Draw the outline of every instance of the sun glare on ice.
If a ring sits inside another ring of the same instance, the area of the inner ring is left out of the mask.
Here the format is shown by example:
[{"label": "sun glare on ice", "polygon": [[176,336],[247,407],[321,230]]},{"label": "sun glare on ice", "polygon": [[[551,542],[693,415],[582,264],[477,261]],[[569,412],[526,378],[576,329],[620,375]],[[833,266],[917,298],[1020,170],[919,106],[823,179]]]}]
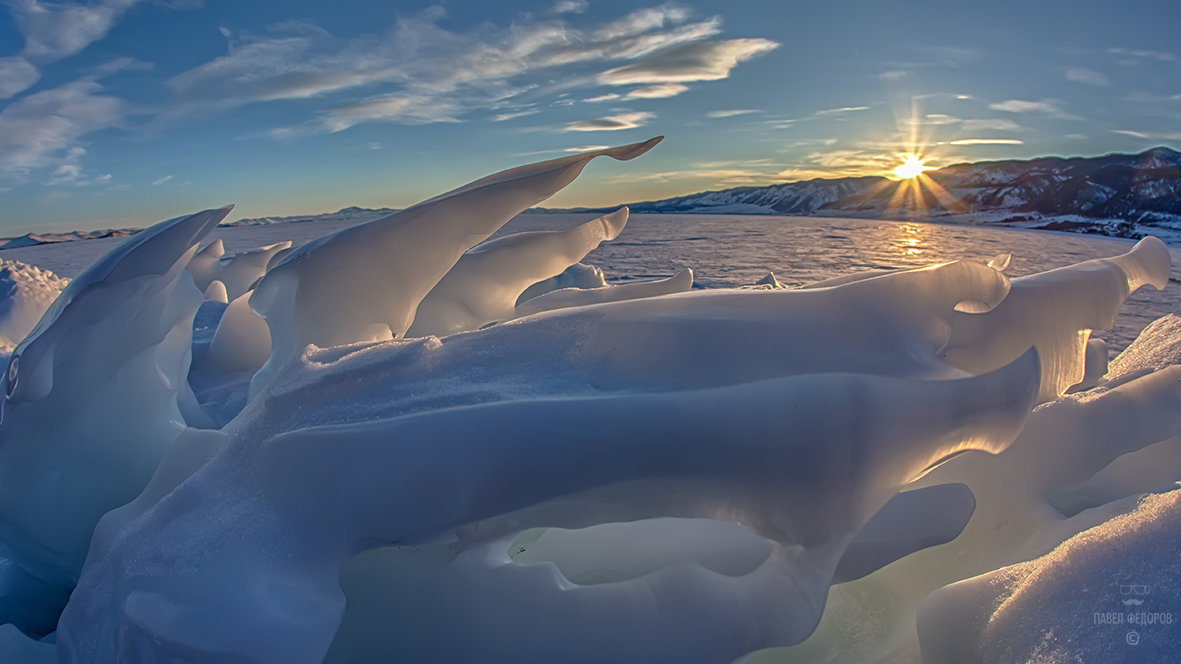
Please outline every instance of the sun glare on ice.
[{"label": "sun glare on ice", "polygon": [[893,174],[902,179],[910,179],[915,177],[927,170],[930,170],[918,156],[912,153],[908,153],[901,155],[903,162],[893,170]]}]

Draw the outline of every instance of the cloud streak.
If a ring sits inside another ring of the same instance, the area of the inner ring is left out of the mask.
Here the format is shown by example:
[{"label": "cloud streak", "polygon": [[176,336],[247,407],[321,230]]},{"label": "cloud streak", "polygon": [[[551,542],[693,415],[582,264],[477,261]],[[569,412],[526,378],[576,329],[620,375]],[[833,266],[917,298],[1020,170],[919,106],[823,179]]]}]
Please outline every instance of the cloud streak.
[{"label": "cloud streak", "polygon": [[608,70],[599,75],[598,82],[609,85],[676,83],[726,79],[733,68],[742,62],[779,47],[777,43],[770,40],[758,38],[745,38],[728,40],[692,42],[668,48],[652,54],[634,63]]},{"label": "cloud streak", "polygon": [[1110,85],[1110,82],[1106,75],[1096,71],[1083,68],[1073,67],[1066,70],[1065,76],[1068,81],[1102,87]]},{"label": "cloud streak", "polygon": [[947,142],[951,145],[962,146],[985,145],[1022,145],[1024,142],[1018,139],[998,138],[971,138],[967,139],[958,139]]},{"label": "cloud streak", "polygon": [[598,131],[614,131],[630,129],[643,126],[656,115],[649,112],[630,112],[587,120],[572,122],[565,125],[564,131],[577,131],[581,132]]}]

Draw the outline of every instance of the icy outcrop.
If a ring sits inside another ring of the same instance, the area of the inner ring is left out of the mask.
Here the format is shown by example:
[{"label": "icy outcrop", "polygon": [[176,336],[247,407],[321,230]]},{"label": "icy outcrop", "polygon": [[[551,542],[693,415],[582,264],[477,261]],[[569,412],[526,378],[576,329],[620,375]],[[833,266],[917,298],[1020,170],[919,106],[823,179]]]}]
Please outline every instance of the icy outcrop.
[{"label": "icy outcrop", "polygon": [[561,274],[604,241],[612,240],[621,233],[628,219],[628,209],[624,207],[613,213],[596,218],[564,231],[539,231],[519,233],[487,241],[464,253],[459,260],[419,303],[413,324],[406,333],[406,337],[441,336],[480,328],[488,324],[515,318],[515,304],[527,288],[541,280]]},{"label": "icy outcrop", "polygon": [[974,373],[988,371],[1011,361],[1032,345],[1037,348],[1042,359],[1043,379],[1039,400],[1046,401],[1056,398],[1085,377],[1086,349],[1092,329],[1112,329],[1119,309],[1130,293],[1147,283],[1161,290],[1169,280],[1170,250],[1158,239],[1149,237],[1138,242],[1132,250],[1121,256],[1095,260],[1012,280],[1012,290],[1004,302],[985,317],[963,312],[954,320],[952,337],[942,355],[948,363]]},{"label": "icy outcrop", "polygon": [[674,275],[666,279],[594,288],[565,288],[549,292],[517,305],[515,312],[516,316],[526,316],[553,310],[604,303],[647,298],[688,291],[692,288],[693,280],[692,269],[683,268]]},{"label": "icy outcrop", "polygon": [[204,300],[228,304],[229,300],[225,285],[220,280],[213,280],[204,291],[203,296]]},{"label": "icy outcrop", "polygon": [[778,281],[773,272],[769,272],[764,277],[755,282],[754,286],[759,287],[763,287],[775,290],[784,289],[785,287]]},{"label": "icy outcrop", "polygon": [[81,568],[95,523],[103,513],[130,500],[142,489],[184,425],[179,403],[186,397],[193,317],[202,298],[184,268],[201,237],[230,212],[228,207],[170,220],[133,236],[68,284],[10,358],[5,379],[4,417],[0,429],[0,542],[9,575],[32,577],[17,584],[4,583],[1,621],[37,634],[53,630],[44,612],[25,613],[39,602],[21,596],[22,589],[37,583],[68,592]]},{"label": "icy outcrop", "polygon": [[268,324],[249,307],[250,293],[244,293],[230,302],[222,315],[204,359],[227,372],[237,372],[257,369],[265,362],[270,353],[270,338]]},{"label": "icy outcrop", "polygon": [[0,347],[7,347],[10,351],[30,332],[64,287],[68,284],[68,280],[57,277],[53,272],[15,261],[0,261]]},{"label": "icy outcrop", "polygon": [[260,248],[238,253],[227,261],[223,260],[216,278],[224,284],[229,300],[234,300],[251,290],[256,282],[262,277],[269,266],[282,259],[289,252],[292,242],[284,241]]},{"label": "icy outcrop", "polygon": [[468,249],[489,237],[514,215],[546,199],[573,181],[589,161],[600,155],[626,161],[644,154],[663,138],[658,137],[645,142],[579,154],[502,171],[380,219],[345,229],[299,247],[270,269],[255,290],[249,303],[269,324],[272,340],[271,356],[250,383],[254,395],[309,343],[325,347],[374,338],[373,326],[383,326],[393,338],[401,338],[412,324],[418,304]]},{"label": "icy outcrop", "polygon": [[196,286],[204,292],[216,281],[220,281],[226,294],[226,301],[234,300],[252,289],[254,285],[264,274],[269,267],[289,253],[292,242],[285,241],[238,253],[226,258],[223,241],[219,238],[210,243],[191,259],[186,268],[193,276]]},{"label": "icy outcrop", "polygon": [[528,300],[552,291],[565,288],[599,288],[607,285],[603,271],[598,267],[581,263],[577,263],[570,266],[560,274],[533,284],[522,293],[517,301],[517,306]]},{"label": "icy outcrop", "polygon": [[225,253],[224,242],[218,238],[209,243],[194,255],[186,266],[186,270],[192,274],[196,287],[204,292],[213,281],[218,279],[221,269],[220,262]]}]

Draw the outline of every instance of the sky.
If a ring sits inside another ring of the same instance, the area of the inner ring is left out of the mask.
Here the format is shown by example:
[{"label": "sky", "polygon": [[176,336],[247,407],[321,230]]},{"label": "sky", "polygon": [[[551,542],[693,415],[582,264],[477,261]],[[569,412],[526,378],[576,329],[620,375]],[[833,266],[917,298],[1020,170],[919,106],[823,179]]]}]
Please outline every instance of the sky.
[{"label": "sky", "polygon": [[951,2],[687,0],[662,4],[605,0],[476,1],[98,0],[79,2],[0,0],[0,237],[39,231],[141,226],[189,212],[235,202],[234,218],[316,213],[347,207],[404,207],[501,169],[599,147],[667,136],[657,149],[630,163],[595,160],[576,183],[545,204],[549,206],[604,206],[709,190],[816,178],[889,173],[907,152],[919,151],[930,167],[981,160],[1135,152],[1157,145],[1181,147],[1181,2],[1112,0]]}]

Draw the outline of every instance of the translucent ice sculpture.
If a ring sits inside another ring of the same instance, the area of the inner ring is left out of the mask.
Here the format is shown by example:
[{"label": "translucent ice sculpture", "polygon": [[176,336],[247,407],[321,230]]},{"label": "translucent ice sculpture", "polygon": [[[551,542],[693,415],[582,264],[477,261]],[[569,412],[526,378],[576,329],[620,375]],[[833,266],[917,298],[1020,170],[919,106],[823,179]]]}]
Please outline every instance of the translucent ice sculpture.
[{"label": "translucent ice sculpture", "polygon": [[405,336],[412,337],[431,335],[443,336],[457,332],[477,329],[487,324],[508,320],[515,317],[514,305],[525,290],[539,281],[559,274],[580,260],[602,242],[617,237],[627,222],[629,210],[625,207],[613,213],[596,218],[564,231],[537,231],[513,234],[485,242],[464,253],[459,260],[419,303],[414,321]]},{"label": "translucent ice sculpture", "polygon": [[191,258],[186,268],[193,276],[196,286],[204,292],[215,281],[220,281],[226,293],[227,301],[235,299],[250,290],[270,266],[288,253],[292,242],[285,241],[238,253],[226,258],[223,241],[218,237]]},{"label": "translucent ice sculpture", "polygon": [[[469,655],[538,657],[559,647],[584,659],[657,655],[681,661],[724,661],[761,646],[799,641],[811,631],[844,553],[859,531],[899,489],[946,456],[969,447],[999,451],[1018,433],[1037,389],[1038,363],[1032,353],[995,373],[970,378],[935,359],[959,301],[997,303],[1006,291],[1004,278],[985,265],[958,263],[870,280],[825,292],[755,291],[701,292],[566,310],[452,337],[323,349],[295,361],[202,452],[178,443],[176,455],[212,459],[153,504],[116,509],[101,526],[90,560],[58,633],[67,661],[98,661],[114,647],[155,649],[158,657],[187,655],[207,661],[320,661],[332,643],[354,656],[451,659]],[[741,522],[768,552],[765,560],[736,577],[678,564],[616,584],[573,587],[549,565],[512,564],[507,549],[521,530],[536,527],[579,528],[654,516]],[[381,543],[404,545],[350,571],[364,589],[405,582],[399,593],[370,606],[362,596],[346,601],[337,580],[352,557]],[[452,617],[427,628],[389,619],[428,598]],[[812,348],[808,354],[782,353],[785,332]],[[590,616],[615,639],[572,629]],[[704,340],[714,345],[718,360],[700,367]],[[746,605],[739,613],[702,611],[705,606]],[[863,549],[864,566],[891,556]],[[508,614],[501,598],[510,591],[515,599]]]},{"label": "translucent ice sculpture", "polygon": [[94,525],[104,512],[138,495],[185,424],[181,409],[187,387],[193,317],[202,297],[184,269],[199,240],[230,211],[226,207],[168,221],[134,235],[68,284],[12,355],[6,372],[3,420],[0,429],[0,550],[7,561],[8,579],[30,577],[19,583],[3,583],[0,622],[15,624],[32,632],[52,631],[51,611],[18,595],[32,583],[69,592],[83,563]]},{"label": "translucent ice sculpture", "polygon": [[579,154],[502,171],[380,219],[342,230],[299,247],[270,269],[254,291],[249,304],[270,324],[271,355],[251,382],[251,394],[255,394],[308,344],[335,345],[375,338],[374,326],[384,326],[391,337],[400,339],[412,324],[418,304],[468,249],[489,237],[514,215],[546,199],[573,181],[589,161],[600,155],[626,161],[644,154],[663,138],[658,136],[645,142]]},{"label": "translucent ice sculpture", "polygon": [[1056,398],[1085,377],[1086,347],[1093,329],[1112,329],[1119,309],[1130,293],[1148,283],[1161,290],[1169,280],[1170,256],[1168,248],[1156,237],[1148,237],[1136,244],[1131,251],[1121,256],[1095,260],[1012,280],[1012,290],[1004,302],[986,316],[963,313],[954,321],[952,337],[943,355],[949,363],[974,373],[990,370],[1011,361],[1032,345],[1037,347],[1043,360],[1043,380],[1039,400],[1046,401]]}]

